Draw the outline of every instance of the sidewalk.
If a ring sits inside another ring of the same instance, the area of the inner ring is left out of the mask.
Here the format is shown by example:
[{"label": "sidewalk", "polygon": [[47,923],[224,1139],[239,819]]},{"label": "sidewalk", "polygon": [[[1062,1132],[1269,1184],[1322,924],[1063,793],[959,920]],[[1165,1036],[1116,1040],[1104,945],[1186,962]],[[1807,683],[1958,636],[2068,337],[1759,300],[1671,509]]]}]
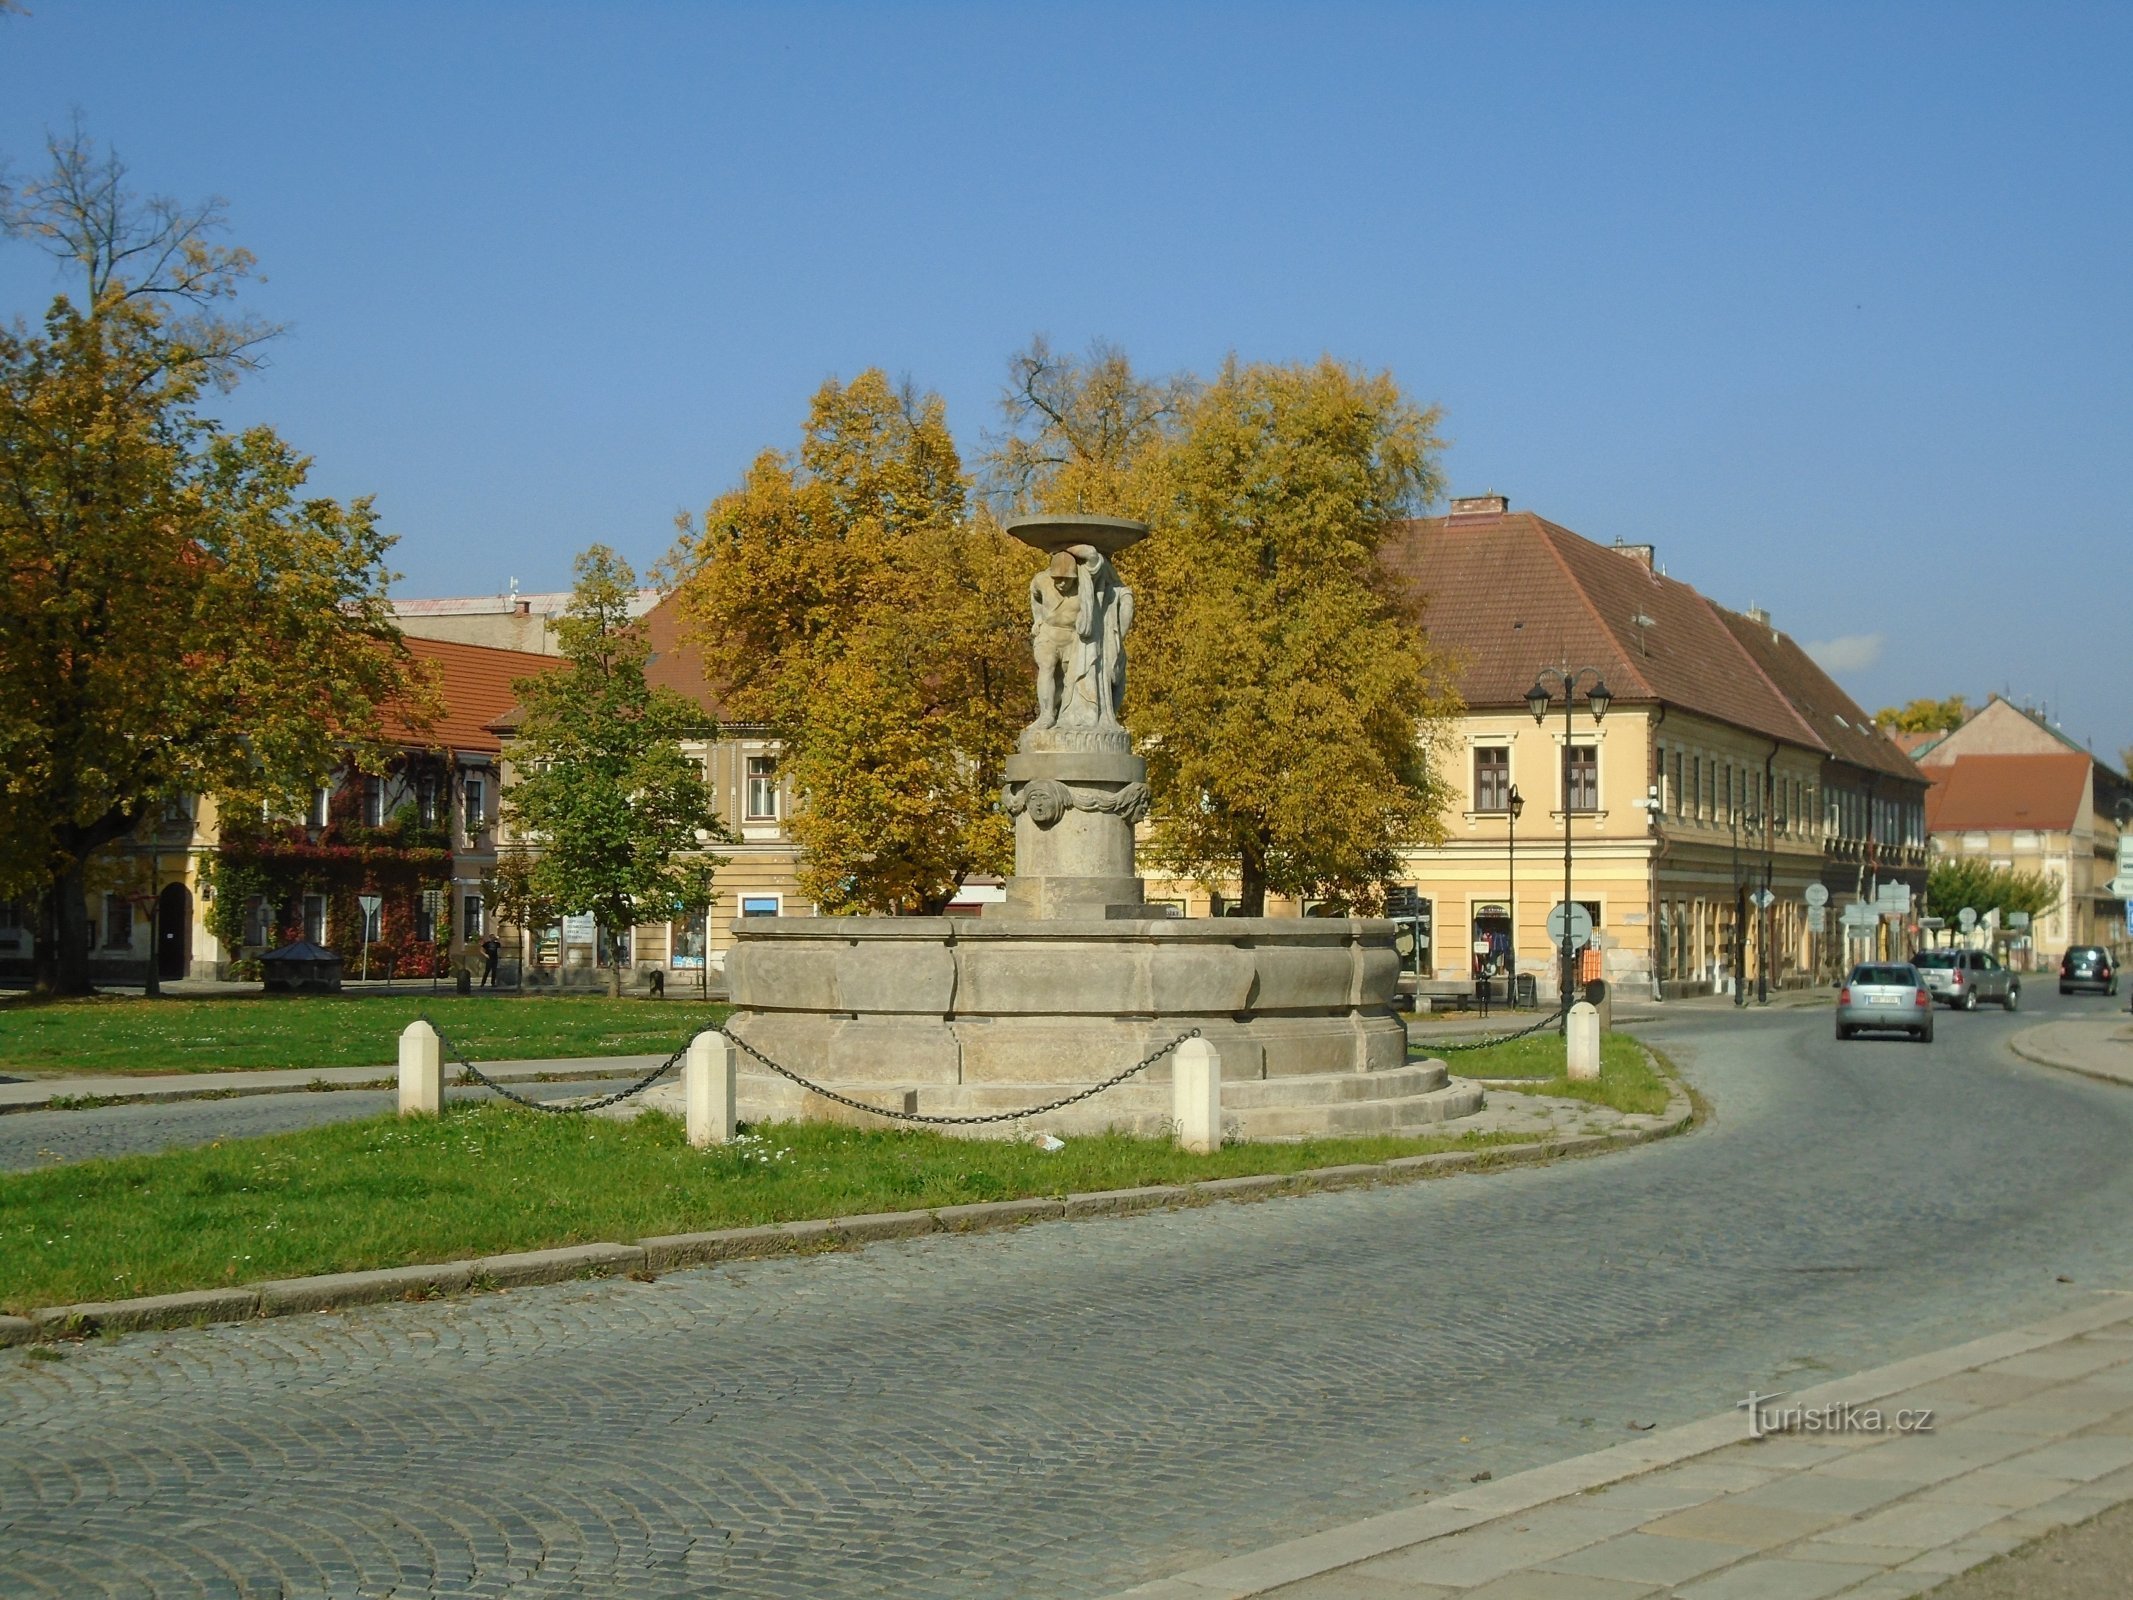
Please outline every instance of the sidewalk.
[{"label": "sidewalk", "polygon": [[2133,1085],[2133,1016],[2122,1013],[2051,1022],[2016,1034],[2008,1043],[2016,1055],[2034,1063],[2114,1083]]},{"label": "sidewalk", "polygon": [[[1288,1600],[1787,1600],[1899,1600],[2133,1498],[2133,1296],[2113,1293],[2042,1323],[1764,1401],[1773,1429],[1777,1411],[1826,1424],[1753,1440],[1743,1408],[1260,1551],[1141,1585],[1112,1600],[1233,1600],[1262,1595]],[[1894,1431],[1922,1410],[1931,1410],[1930,1428]]]},{"label": "sidewalk", "polygon": [[[280,1093],[313,1089],[390,1088],[397,1084],[397,1065],[384,1064],[374,1067],[233,1071],[120,1076],[113,1074],[55,1077],[0,1083],[0,1114],[43,1109],[55,1101],[161,1101]],[[498,1080],[631,1078],[643,1075],[667,1057],[651,1054],[478,1063],[485,1074]],[[457,1068],[448,1062],[448,1077]]]}]

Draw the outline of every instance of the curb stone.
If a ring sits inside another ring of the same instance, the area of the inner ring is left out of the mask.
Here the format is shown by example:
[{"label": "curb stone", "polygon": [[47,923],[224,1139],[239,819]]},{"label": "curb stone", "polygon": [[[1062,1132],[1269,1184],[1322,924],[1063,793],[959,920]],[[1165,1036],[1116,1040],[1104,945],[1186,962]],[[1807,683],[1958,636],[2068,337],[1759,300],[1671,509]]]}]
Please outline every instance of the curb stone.
[{"label": "curb stone", "polygon": [[268,1281],[232,1288],[36,1309],[29,1317],[0,1315],[0,1348],[78,1332],[164,1329],[460,1293],[470,1289],[520,1287],[637,1270],[658,1273],[725,1262],[810,1253],[940,1232],[971,1233],[1071,1218],[1083,1219],[1426,1179],[1437,1175],[1548,1161],[1652,1142],[1683,1131],[1694,1122],[1694,1103],[1677,1081],[1665,1112],[1650,1126],[1527,1144],[1389,1158],[1385,1161],[1116,1190],[782,1223],[644,1238],[631,1245],[603,1242],[457,1261]]}]

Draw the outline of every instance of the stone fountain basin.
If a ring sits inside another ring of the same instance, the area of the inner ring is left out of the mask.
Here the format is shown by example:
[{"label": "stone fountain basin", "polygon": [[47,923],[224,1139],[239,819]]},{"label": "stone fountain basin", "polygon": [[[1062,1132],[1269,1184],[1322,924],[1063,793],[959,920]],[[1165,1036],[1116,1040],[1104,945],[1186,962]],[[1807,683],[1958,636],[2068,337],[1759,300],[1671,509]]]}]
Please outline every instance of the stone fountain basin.
[{"label": "stone fountain basin", "polygon": [[[1406,1031],[1391,1006],[1399,969],[1391,922],[1379,919],[1178,919],[848,918],[751,919],[737,925],[727,965],[738,1036],[796,1071],[829,1083],[1080,1083],[1106,1078],[1189,1028],[1198,1028],[1222,1053],[1225,1079],[1388,1069],[1405,1063]],[[1149,1082],[1168,1081],[1167,1060],[1145,1075]]]}]

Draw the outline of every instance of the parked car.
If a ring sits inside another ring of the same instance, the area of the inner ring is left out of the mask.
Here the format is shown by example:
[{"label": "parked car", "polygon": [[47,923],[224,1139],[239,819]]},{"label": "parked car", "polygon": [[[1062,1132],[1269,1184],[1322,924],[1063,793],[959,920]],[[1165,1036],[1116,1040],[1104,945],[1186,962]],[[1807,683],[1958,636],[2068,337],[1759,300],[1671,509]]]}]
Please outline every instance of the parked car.
[{"label": "parked car", "polygon": [[2097,946],[2073,946],[2063,954],[2059,971],[2059,991],[2063,996],[2077,989],[2092,990],[2114,996],[2119,990],[2117,970],[2107,949]]},{"label": "parked car", "polygon": [[1863,964],[1854,968],[1838,994],[1834,1036],[1841,1041],[1869,1031],[1905,1032],[1921,1043],[1932,1043],[1934,1031],[1934,1008],[1932,995],[1918,969],[1908,964]]},{"label": "parked car", "polygon": [[2020,978],[1986,951],[1945,949],[1920,951],[1911,960],[1936,1000],[1958,1009],[1972,1012],[1981,1001],[1997,1003],[2010,1012],[2018,1007],[2020,996]]}]

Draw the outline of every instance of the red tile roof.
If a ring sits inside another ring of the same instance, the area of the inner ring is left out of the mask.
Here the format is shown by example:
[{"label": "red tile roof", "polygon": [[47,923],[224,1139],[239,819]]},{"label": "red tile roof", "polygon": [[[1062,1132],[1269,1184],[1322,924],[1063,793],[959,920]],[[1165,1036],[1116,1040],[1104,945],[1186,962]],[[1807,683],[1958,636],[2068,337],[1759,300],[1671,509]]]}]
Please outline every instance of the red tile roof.
[{"label": "red tile roof", "polygon": [[1875,728],[1870,717],[1792,638],[1772,627],[1767,619],[1712,605],[1712,610],[1800,716],[1813,728],[1832,755],[1852,765],[1918,784],[1928,780],[1899,747]]},{"label": "red tile roof", "polygon": [[400,722],[393,730],[410,743],[493,755],[501,751],[501,741],[491,727],[517,704],[512,682],[558,669],[564,663],[557,657],[408,635],[404,641],[411,655],[434,671],[443,711],[432,727],[416,730]]},{"label": "red tile roof", "polygon": [[2081,819],[2087,797],[2091,757],[2070,752],[2049,754],[1960,756],[1929,771],[1934,783],[1927,796],[1927,827],[1930,832],[1947,833],[1977,830],[2072,830]]},{"label": "red tile roof", "polygon": [[725,718],[718,693],[707,681],[700,652],[693,643],[684,643],[685,628],[676,592],[671,592],[661,598],[644,616],[644,627],[652,652],[646,668],[647,683],[676,691],[723,722]]},{"label": "red tile roof", "polygon": [[1464,659],[1458,682],[1469,706],[1517,706],[1542,666],[1597,666],[1619,702],[1664,703],[1819,752],[1828,748],[1730,631],[1711,604],[1689,586],[1656,573],[1636,554],[1600,546],[1527,511],[1417,519],[1394,526],[1385,554],[1387,564],[1429,597],[1426,621],[1432,640]]}]

